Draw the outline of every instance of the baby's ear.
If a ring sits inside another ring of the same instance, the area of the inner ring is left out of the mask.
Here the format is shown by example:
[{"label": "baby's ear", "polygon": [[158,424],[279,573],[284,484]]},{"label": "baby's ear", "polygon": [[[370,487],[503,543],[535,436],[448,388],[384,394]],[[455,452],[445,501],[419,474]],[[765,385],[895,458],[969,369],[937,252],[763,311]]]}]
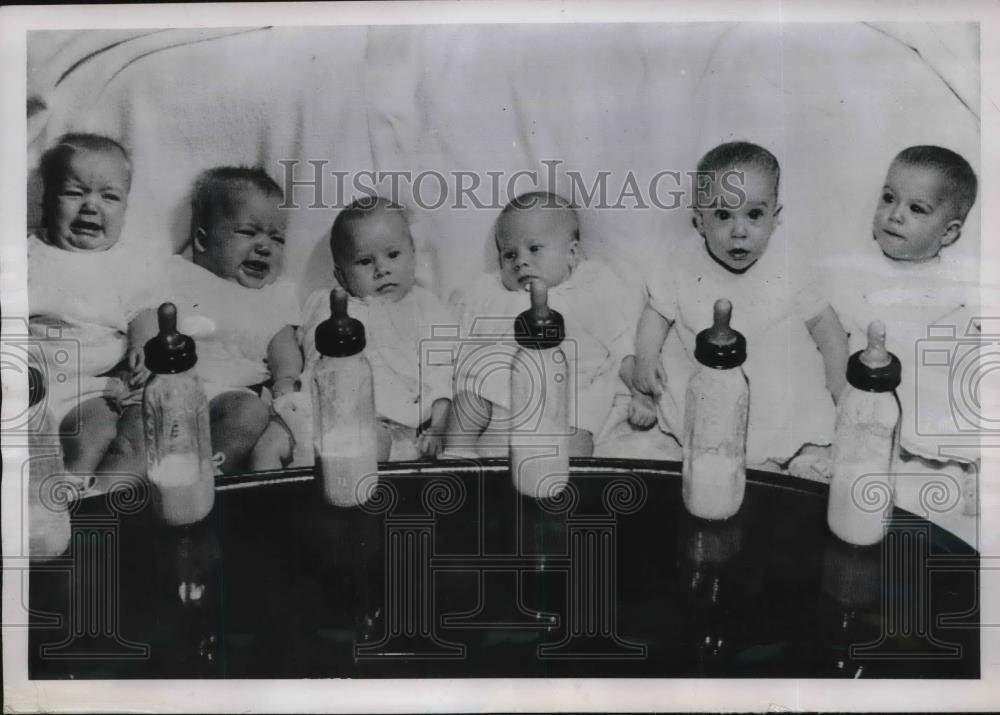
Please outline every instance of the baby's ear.
[{"label": "baby's ear", "polygon": [[194,232],[192,241],[193,251],[196,253],[204,253],[207,249],[205,241],[207,235],[205,230],[203,228],[197,227]]},{"label": "baby's ear", "polygon": [[703,238],[705,237],[705,233],[704,226],[703,217],[702,213],[700,209],[695,209],[692,218],[692,225]]},{"label": "baby's ear", "polygon": [[780,223],[780,215],[783,208],[783,204],[778,204],[775,210],[773,215],[775,220]]},{"label": "baby's ear", "polygon": [[954,219],[947,224],[941,239],[941,247],[947,247],[954,243],[960,238],[963,222],[957,219]]},{"label": "baby's ear", "polygon": [[574,262],[574,266],[578,263],[581,257],[581,250],[582,252],[579,239],[575,239],[570,242],[569,246],[569,250]]}]

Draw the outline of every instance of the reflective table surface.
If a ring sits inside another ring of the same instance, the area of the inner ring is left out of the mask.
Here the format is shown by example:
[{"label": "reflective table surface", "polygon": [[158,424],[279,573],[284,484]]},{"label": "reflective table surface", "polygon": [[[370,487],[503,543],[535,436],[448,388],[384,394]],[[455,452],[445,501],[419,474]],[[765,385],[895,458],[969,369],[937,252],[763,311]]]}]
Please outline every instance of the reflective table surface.
[{"label": "reflective table surface", "polygon": [[309,469],[220,478],[214,510],[203,523],[176,529],[156,524],[144,488],[83,499],[74,507],[72,544],[64,557],[31,567],[29,665],[31,678],[788,677],[977,678],[979,674],[978,554],[968,544],[923,519],[896,509],[883,544],[862,549],[841,543],[826,527],[826,486],[751,470],[741,512],[727,522],[711,523],[690,517],[683,507],[678,463],[573,459],[570,487],[554,498],[537,501],[515,493],[504,460],[385,463],[365,508],[334,508],[323,503]]}]

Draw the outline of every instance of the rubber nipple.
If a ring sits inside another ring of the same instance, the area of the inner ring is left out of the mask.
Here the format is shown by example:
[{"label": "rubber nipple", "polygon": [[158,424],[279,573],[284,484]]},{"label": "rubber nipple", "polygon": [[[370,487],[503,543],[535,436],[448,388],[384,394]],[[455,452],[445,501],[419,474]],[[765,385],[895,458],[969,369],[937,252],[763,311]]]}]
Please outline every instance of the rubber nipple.
[{"label": "rubber nipple", "polygon": [[361,322],[350,317],[348,313],[348,295],[342,287],[336,285],[330,293],[331,317],[318,325],[315,331],[315,342],[318,352],[328,357],[346,357],[360,353],[366,347],[365,329]]},{"label": "rubber nipple", "polygon": [[197,359],[194,339],[177,331],[177,308],[173,303],[167,302],[160,305],[157,312],[159,331],[158,335],[147,342],[144,348],[146,366],[152,372],[159,374],[171,374],[186,371],[196,364]]},{"label": "rubber nipple", "polygon": [[851,355],[848,361],[846,376],[849,384],[860,390],[871,392],[887,392],[895,389],[901,383],[901,364],[898,358],[886,349],[886,328],[883,322],[877,320],[870,323],[867,331],[868,343],[866,348]]},{"label": "rubber nipple", "polygon": [[885,346],[886,334],[886,328],[883,322],[877,320],[870,323],[867,330],[867,338],[868,342],[867,347],[861,354],[860,359],[867,367],[876,368],[887,366],[890,362],[890,356]]},{"label": "rubber nipple", "polygon": [[722,298],[713,303],[713,326],[697,334],[695,357],[701,363],[707,366],[720,369],[728,369],[741,365],[746,359],[746,342],[744,336],[730,326],[733,307],[729,300]]},{"label": "rubber nipple", "polygon": [[550,314],[550,310],[548,306],[547,287],[543,281],[535,279],[529,282],[532,318],[537,321],[544,321],[548,319]]},{"label": "rubber nipple", "polygon": [[711,344],[720,346],[729,345],[735,342],[737,338],[737,333],[730,327],[730,323],[732,314],[732,305],[730,301],[724,298],[716,301],[713,308],[713,325],[709,332],[708,339]]},{"label": "rubber nipple", "polygon": [[563,316],[548,306],[547,286],[543,281],[535,279],[530,282],[530,296],[531,304],[530,308],[519,315],[515,320],[515,340],[524,347],[538,349],[551,348],[559,345],[565,337],[565,326]]}]

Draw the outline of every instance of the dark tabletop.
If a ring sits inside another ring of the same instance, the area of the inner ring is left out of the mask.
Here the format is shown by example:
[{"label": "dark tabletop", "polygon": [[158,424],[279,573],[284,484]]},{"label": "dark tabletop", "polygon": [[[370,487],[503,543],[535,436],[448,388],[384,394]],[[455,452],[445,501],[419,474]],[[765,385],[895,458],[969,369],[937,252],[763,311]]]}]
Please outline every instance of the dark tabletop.
[{"label": "dark tabletop", "polygon": [[73,510],[73,540],[66,556],[31,568],[30,676],[34,678],[561,677],[818,677],[975,678],[979,676],[978,553],[956,536],[898,509],[881,546],[849,547],[830,534],[825,523],[827,487],[767,473],[749,472],[746,499],[738,515],[723,523],[703,522],[685,514],[678,463],[574,459],[571,486],[559,499],[538,501],[517,496],[502,460],[384,464],[378,487],[365,508],[341,509],[324,504],[308,469],[221,479],[212,515],[194,527],[170,528],[155,523],[143,489],[84,499]]}]

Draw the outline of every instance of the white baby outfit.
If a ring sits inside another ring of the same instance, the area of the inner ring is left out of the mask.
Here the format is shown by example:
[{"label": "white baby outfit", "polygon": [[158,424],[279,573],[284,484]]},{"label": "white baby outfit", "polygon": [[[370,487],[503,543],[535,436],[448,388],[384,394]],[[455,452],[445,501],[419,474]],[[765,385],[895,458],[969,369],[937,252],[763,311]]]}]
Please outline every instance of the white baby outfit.
[{"label": "white baby outfit", "polygon": [[819,315],[827,305],[815,281],[784,248],[778,236],[773,236],[766,252],[743,274],[733,274],[712,259],[702,238],[685,236],[672,245],[660,276],[649,284],[649,305],[671,322],[683,349],[671,349],[669,337],[664,349],[663,362],[667,383],[660,414],[664,429],[683,439],[682,413],[688,380],[698,365],[694,359],[696,334],[712,325],[714,302],[721,297],[731,301],[733,308],[731,327],[743,334],[747,342],[747,359],[743,366],[751,390],[747,444],[748,463],[758,465],[768,460],[786,462],[805,444],[829,444],[832,440],[835,417],[834,404],[825,384],[824,364],[805,322]]},{"label": "white baby outfit", "polygon": [[974,404],[966,404],[972,394],[962,395],[963,382],[952,368],[961,370],[963,357],[970,361],[969,378],[977,373],[974,364],[980,329],[976,307],[978,303],[978,273],[941,257],[919,263],[892,260],[876,249],[832,257],[825,264],[834,277],[833,305],[849,335],[850,352],[855,352],[866,347],[868,324],[879,319],[886,324],[886,347],[901,360],[902,380],[896,391],[901,405],[900,445],[910,453],[929,459],[946,459],[960,454],[943,454],[941,449],[970,442],[962,437],[960,426],[973,427],[963,419],[978,411]]},{"label": "white baby outfit", "polygon": [[128,324],[144,309],[156,306],[159,298],[153,286],[154,267],[140,250],[117,244],[106,251],[67,251],[45,243],[42,232],[28,235],[28,269],[29,333],[37,342],[45,362],[48,381],[47,406],[57,426],[77,404],[92,398],[105,397],[118,402],[135,400],[117,375],[108,375],[126,356]]},{"label": "white baby outfit", "polygon": [[[452,365],[450,360],[438,359],[452,348],[457,323],[450,309],[430,291],[416,284],[397,303],[375,297],[363,299],[349,297],[348,314],[364,324],[366,339],[365,354],[372,368],[376,412],[379,417],[416,429],[430,417],[430,407],[437,398],[451,398]],[[305,357],[306,370],[303,379],[303,391],[310,371],[321,356],[316,349],[314,335],[317,326],[330,317],[330,290],[322,289],[310,294],[303,309],[304,321],[297,335]],[[427,358],[422,360],[422,349]]]},{"label": "white baby outfit", "polygon": [[280,279],[260,289],[251,289],[226,280],[176,254],[167,263],[165,274],[167,297],[177,306],[179,331],[195,338],[198,361],[195,369],[203,381],[208,400],[225,391],[242,391],[268,381],[271,377],[267,362],[267,350],[272,339],[284,326],[297,326],[300,322],[300,312],[293,285]]},{"label": "white baby outfit", "polygon": [[[622,358],[631,352],[635,323],[626,315],[631,299],[617,275],[608,265],[598,260],[591,259],[580,262],[566,281],[548,290],[548,305],[564,317],[567,338],[562,347],[570,362],[571,388],[570,419],[575,427],[588,430],[596,439],[608,420],[615,394],[625,390],[618,373]],[[524,291],[510,291],[503,286],[499,271],[481,277],[456,297],[462,328],[463,348],[456,365],[456,390],[464,389],[504,408],[510,408],[510,369],[516,346],[513,339],[514,318],[530,307],[530,295]]]}]

